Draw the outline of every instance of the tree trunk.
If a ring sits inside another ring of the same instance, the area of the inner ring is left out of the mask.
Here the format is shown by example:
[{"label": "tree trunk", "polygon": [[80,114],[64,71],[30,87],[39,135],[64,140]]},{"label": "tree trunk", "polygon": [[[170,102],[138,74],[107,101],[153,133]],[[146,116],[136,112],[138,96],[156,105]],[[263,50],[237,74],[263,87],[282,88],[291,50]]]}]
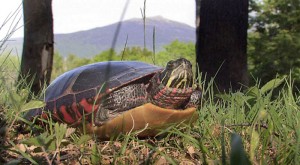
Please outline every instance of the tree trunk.
[{"label": "tree trunk", "polygon": [[27,84],[32,84],[31,90],[34,94],[38,94],[42,90],[44,86],[49,84],[51,75],[53,59],[53,45],[54,41],[53,32],[52,0],[23,0],[24,24],[24,39],[22,56],[21,67],[21,71],[19,77],[19,81],[23,81],[25,80]]},{"label": "tree trunk", "polygon": [[200,13],[200,26],[197,27],[197,36],[196,51],[197,57],[196,59],[203,77],[204,76],[209,79],[215,77],[214,81],[220,91],[228,91],[230,90],[235,91],[239,89],[244,85],[248,85],[247,56],[246,52],[247,48],[247,38],[248,16],[248,0],[200,0],[202,1],[196,0],[196,6],[200,8],[200,12],[197,12],[197,19]]}]

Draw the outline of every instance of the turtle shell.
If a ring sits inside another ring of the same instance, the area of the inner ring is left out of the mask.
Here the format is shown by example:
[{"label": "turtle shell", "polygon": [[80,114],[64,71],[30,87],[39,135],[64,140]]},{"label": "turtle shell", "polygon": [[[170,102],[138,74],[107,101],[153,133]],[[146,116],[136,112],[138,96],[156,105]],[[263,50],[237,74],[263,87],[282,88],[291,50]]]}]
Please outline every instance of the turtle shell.
[{"label": "turtle shell", "polygon": [[[141,62],[129,61],[112,61],[110,62],[101,62],[83,66],[74,69],[63,74],[54,80],[46,90],[45,101],[49,101],[56,100],[68,95],[84,95],[83,92],[92,90],[96,93],[93,93],[94,97],[97,94],[98,90],[102,88],[102,85],[106,84],[106,89],[101,91],[109,90],[111,91],[117,88],[125,85],[129,83],[148,76],[152,77],[155,73],[161,71],[163,68],[153,65]],[[143,81],[149,80],[148,78]]]},{"label": "turtle shell", "polygon": [[[121,87],[137,81],[147,84],[152,76],[164,68],[142,62],[130,61],[112,61],[110,62],[100,62],[79,67],[69,71],[61,75],[52,82],[46,90],[45,95],[45,99],[46,105],[44,109],[50,111],[53,115],[55,119],[69,124],[73,124],[79,121],[83,114],[88,114],[90,113],[99,106],[102,96],[107,94]],[[25,116],[34,116],[42,114],[41,110],[34,110]]]}]

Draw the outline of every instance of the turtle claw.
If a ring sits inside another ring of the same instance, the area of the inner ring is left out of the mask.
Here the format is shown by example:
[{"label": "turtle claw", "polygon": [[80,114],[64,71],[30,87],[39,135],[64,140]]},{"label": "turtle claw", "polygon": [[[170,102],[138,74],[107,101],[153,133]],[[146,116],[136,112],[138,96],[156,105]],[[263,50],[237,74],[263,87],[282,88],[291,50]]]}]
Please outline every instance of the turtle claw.
[{"label": "turtle claw", "polygon": [[97,126],[101,126],[102,125],[109,120],[109,110],[101,107],[102,106],[100,106],[97,111],[95,116],[95,120],[93,121],[95,121],[95,125]]},{"label": "turtle claw", "polygon": [[114,118],[120,114],[120,113],[115,112],[117,111],[112,111],[108,109],[104,108],[101,106],[100,106],[97,111],[95,117],[94,121],[96,126],[100,126],[105,124],[105,123],[113,118]]},{"label": "turtle claw", "polygon": [[202,94],[201,90],[195,90],[192,94],[187,105],[186,104],[185,108],[195,107],[198,108],[198,107],[201,103]]}]

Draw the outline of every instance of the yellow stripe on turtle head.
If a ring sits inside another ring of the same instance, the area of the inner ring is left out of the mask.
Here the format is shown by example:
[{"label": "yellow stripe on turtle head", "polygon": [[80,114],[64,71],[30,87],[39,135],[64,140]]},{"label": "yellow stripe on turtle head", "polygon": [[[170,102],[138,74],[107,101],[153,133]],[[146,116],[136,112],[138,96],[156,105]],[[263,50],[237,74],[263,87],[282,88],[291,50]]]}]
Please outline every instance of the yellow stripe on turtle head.
[{"label": "yellow stripe on turtle head", "polygon": [[175,78],[176,77],[171,75],[169,79],[168,80],[167,85],[166,83],[166,87],[170,87],[172,83]]},{"label": "yellow stripe on turtle head", "polygon": [[167,83],[166,86],[169,87],[170,87],[175,78],[179,76],[175,74],[178,74],[174,72],[177,72],[178,69],[180,69],[180,67],[182,64],[181,65],[174,69],[172,71],[169,78]]},{"label": "yellow stripe on turtle head", "polygon": [[[180,80],[178,83],[175,84],[177,84],[176,87],[177,88],[179,88],[183,83],[183,87],[186,87],[187,81],[187,72],[185,70],[181,72],[178,75],[178,73],[177,70],[181,67],[177,67],[179,68],[174,69],[171,73],[167,83],[166,85],[167,87],[171,87],[173,81]],[[175,73],[173,72],[177,72],[177,73]]]},{"label": "yellow stripe on turtle head", "polygon": [[165,70],[161,73],[163,73],[161,76],[161,81],[166,87],[173,88],[185,88],[189,86],[190,83],[191,85],[192,78],[190,77],[192,74],[190,69],[192,69],[186,63],[182,62],[183,63],[177,64],[174,66],[170,65],[170,66],[165,68]]},{"label": "yellow stripe on turtle head", "polygon": [[[183,87],[184,89],[187,85],[187,72],[185,71],[183,72],[181,72],[179,76],[182,77],[183,77],[179,83],[177,84],[176,88],[179,88],[183,83]],[[184,74],[183,76],[181,75]]]}]

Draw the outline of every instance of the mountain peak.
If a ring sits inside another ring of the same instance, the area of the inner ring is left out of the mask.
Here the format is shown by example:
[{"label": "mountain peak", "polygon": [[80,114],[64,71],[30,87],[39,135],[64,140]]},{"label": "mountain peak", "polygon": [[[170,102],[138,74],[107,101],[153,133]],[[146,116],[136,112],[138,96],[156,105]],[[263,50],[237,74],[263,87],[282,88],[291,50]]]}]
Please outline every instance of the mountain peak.
[{"label": "mountain peak", "polygon": [[[173,26],[185,26],[191,28],[195,28],[187,24],[180,22],[169,19],[159,15],[156,16],[150,17],[146,17],[146,25],[155,25],[155,26],[159,24],[173,24]],[[123,23],[126,22],[134,22],[138,24],[143,24],[143,19],[141,18],[134,18],[127,20],[123,21]]]},{"label": "mountain peak", "polygon": [[[153,21],[169,21],[169,20],[161,16],[155,16],[153,17],[146,17],[146,22]],[[128,21],[131,22],[139,22],[143,23],[143,18],[132,18],[130,19],[122,21],[124,22]]]},{"label": "mountain peak", "polygon": [[148,18],[148,19],[153,20],[167,21],[171,21],[166,18],[162,16],[158,15],[157,16],[149,17]]},{"label": "mountain peak", "polygon": [[[136,18],[123,21],[121,28],[119,32],[116,44],[114,49],[117,51],[122,51],[124,48],[124,44],[127,43],[127,47],[131,47],[135,46],[144,47],[144,34],[146,34],[146,46],[150,51],[153,47],[153,30],[155,26],[155,46],[157,51],[162,50],[164,46],[170,43],[175,40],[178,40],[182,42],[195,42],[195,28],[183,23],[167,19],[161,16],[156,16],[152,17],[147,17],[145,27],[142,18]],[[110,48],[113,42],[113,39],[116,33],[117,27],[117,23],[112,24],[87,30],[64,34],[56,34],[54,38],[55,38],[55,51],[58,51],[61,55],[66,56],[70,54],[74,54],[83,57],[91,57],[101,52]],[[22,48],[22,42],[20,39],[19,47]]]},{"label": "mountain peak", "polygon": [[[174,21],[159,15],[151,17],[146,17],[146,22],[149,21],[156,21],[171,22],[176,22],[178,21]],[[141,21],[144,19],[140,18],[133,18],[131,19],[127,20],[129,21]]]}]

